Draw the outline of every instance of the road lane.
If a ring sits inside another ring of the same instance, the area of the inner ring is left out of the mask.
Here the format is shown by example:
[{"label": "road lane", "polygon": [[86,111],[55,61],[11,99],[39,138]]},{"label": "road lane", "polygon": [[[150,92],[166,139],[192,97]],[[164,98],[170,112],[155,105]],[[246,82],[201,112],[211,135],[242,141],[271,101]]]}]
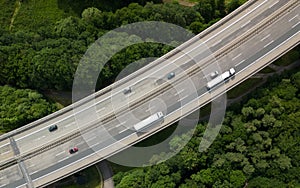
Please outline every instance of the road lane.
[{"label": "road lane", "polygon": [[[266,54],[267,54],[274,49],[276,49],[277,46],[285,41],[296,33],[300,31],[299,25],[297,21],[298,16],[296,16],[297,14],[296,15],[292,15],[285,19],[282,19],[290,23],[292,29],[279,37],[275,35],[280,35],[280,34],[283,30],[271,35],[270,33],[266,33],[265,37],[266,36],[268,36],[266,40],[261,40],[261,36],[257,37],[257,36],[252,39],[256,41],[256,49],[261,49],[257,47],[260,46],[265,46],[262,50],[254,52],[256,51],[249,51],[248,58],[244,59],[238,61],[239,58],[242,57],[244,58],[244,54],[239,55],[240,52],[231,54],[232,55],[231,59],[232,61],[232,58],[237,56],[239,57],[234,60],[238,60],[233,64],[227,65],[224,66],[236,66],[237,74],[239,74],[239,72],[244,70],[245,68],[254,63]],[[117,132],[112,132],[115,134],[119,134],[117,133],[120,129],[122,130],[126,130],[122,132],[122,133],[115,137],[119,139],[135,133],[131,131],[125,126],[117,126],[118,122],[114,122],[117,123],[116,125],[115,125],[118,130]],[[94,148],[101,147],[106,147],[103,145],[112,143],[109,141],[115,141],[112,139],[108,139],[108,141],[100,143],[101,142],[97,142]],[[200,95],[207,92],[206,88],[205,87],[205,82],[204,82],[202,87],[199,89],[198,94]],[[170,107],[178,105],[177,106],[176,108],[169,108],[167,109],[171,112],[178,108],[179,102],[175,103],[170,105]],[[193,98],[185,97],[184,101],[185,103],[191,100]],[[266,45],[266,41],[270,39],[269,43],[270,44]],[[34,173],[35,171],[32,172],[32,176],[38,173],[39,172]],[[63,160],[61,162],[70,160],[70,156],[67,160]],[[251,56],[249,56],[250,53],[255,53]],[[299,8],[297,10],[293,12],[299,12]],[[261,42],[262,43],[257,43],[257,41],[261,41]],[[224,57],[224,59],[228,58],[229,57]],[[78,154],[82,153],[83,151],[81,153],[81,150]],[[246,46],[247,43],[243,44]],[[236,50],[238,51],[236,52],[240,51],[242,50]],[[200,78],[203,78],[204,74],[203,76]],[[50,167],[47,168],[51,168],[51,165]],[[292,21],[287,21],[290,20]],[[275,25],[274,23],[273,26]],[[146,114],[148,113],[143,113]],[[130,122],[125,122],[128,123]],[[47,169],[46,167],[45,170]]]}]

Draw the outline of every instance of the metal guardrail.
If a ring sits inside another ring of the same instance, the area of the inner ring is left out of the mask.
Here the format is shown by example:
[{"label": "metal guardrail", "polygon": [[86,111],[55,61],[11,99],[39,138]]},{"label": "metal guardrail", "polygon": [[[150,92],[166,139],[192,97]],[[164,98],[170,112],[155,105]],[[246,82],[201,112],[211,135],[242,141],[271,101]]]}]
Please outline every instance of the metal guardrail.
[{"label": "metal guardrail", "polygon": [[179,46],[178,48],[173,50],[151,63],[143,67],[137,71],[111,85],[106,87],[92,95],[89,96],[66,107],[60,110],[42,118],[31,123],[9,132],[2,135],[0,135],[0,141],[4,140],[10,137],[35,127],[43,123],[56,118],[59,116],[64,114],[85,103],[90,101],[99,96],[111,91],[113,87],[117,87],[125,83],[129,80],[145,72],[149,69],[151,69],[160,63],[179,52],[178,49],[179,49],[186,48],[187,46],[196,42],[201,38],[205,37],[206,35],[220,27],[230,20],[232,17],[236,16],[242,12],[247,8],[256,2],[256,0],[249,0],[244,4],[237,9],[226,16],[211,27],[208,28],[188,41]]}]

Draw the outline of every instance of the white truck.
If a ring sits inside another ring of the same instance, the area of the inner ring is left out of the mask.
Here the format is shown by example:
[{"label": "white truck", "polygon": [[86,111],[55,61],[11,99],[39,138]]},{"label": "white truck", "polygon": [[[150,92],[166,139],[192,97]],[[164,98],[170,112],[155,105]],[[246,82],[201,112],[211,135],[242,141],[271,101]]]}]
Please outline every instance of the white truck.
[{"label": "white truck", "polygon": [[207,86],[208,91],[209,90],[216,86],[222,82],[225,81],[231,77],[235,74],[235,70],[234,68],[230,68],[229,70],[224,72],[224,73],[220,75],[208,82],[206,88]]},{"label": "white truck", "polygon": [[140,132],[144,129],[155,124],[163,122],[164,118],[164,116],[163,112],[158,112],[141,121],[133,126],[133,128],[136,130],[134,131]]}]

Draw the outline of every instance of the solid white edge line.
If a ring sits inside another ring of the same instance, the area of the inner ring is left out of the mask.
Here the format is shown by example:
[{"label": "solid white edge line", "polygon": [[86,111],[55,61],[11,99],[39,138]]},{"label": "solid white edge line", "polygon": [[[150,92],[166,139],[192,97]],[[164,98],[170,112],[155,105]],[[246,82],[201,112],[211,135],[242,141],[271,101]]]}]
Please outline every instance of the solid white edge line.
[{"label": "solid white edge line", "polygon": [[[217,35],[225,30],[232,25],[236,23],[245,17],[249,14],[253,12],[255,10],[261,6],[266,2],[268,1],[266,0],[253,9],[239,19],[228,26],[215,35],[211,37],[207,40],[205,42],[209,41],[210,40]],[[38,178],[34,180],[32,181],[34,181],[43,177],[43,176]],[[86,158],[87,157],[80,159],[82,160]],[[191,51],[195,49],[193,47],[193,49]],[[163,66],[160,70],[163,68],[164,68]],[[70,117],[66,117],[66,119],[68,118]],[[39,130],[45,129],[43,128]],[[26,185],[24,184],[20,186]],[[97,104],[101,103],[99,102],[100,103],[95,103]],[[82,112],[80,111],[81,112],[76,112],[78,113]],[[18,140],[21,139],[20,137]],[[56,171],[59,170],[58,168]],[[298,33],[297,31],[296,35]],[[25,138],[27,136],[26,134]],[[126,138],[125,136],[124,140]],[[71,162],[70,166],[72,164]],[[251,65],[254,63],[250,64]],[[205,94],[208,92],[204,93]],[[200,97],[203,95],[199,96]],[[71,116],[72,117],[74,114]],[[169,65],[168,63],[167,65]],[[88,108],[90,108],[89,106]],[[84,110],[86,110],[85,108]],[[30,136],[29,134],[28,136]],[[130,134],[129,136],[131,136]],[[46,176],[45,174],[44,176]]]},{"label": "solid white edge line", "polygon": [[[291,38],[292,38],[300,32],[299,30],[298,32],[291,36],[279,45],[274,48],[264,55],[262,56],[258,59],[252,63],[250,64],[240,71],[241,72],[248,68],[250,66],[266,56],[267,55],[275,50],[284,44]],[[31,181],[37,181],[37,180],[47,176],[47,175],[52,174],[60,170],[61,169],[65,168],[85,159],[97,153],[93,153],[91,154],[86,156],[65,166],[49,173],[33,180]],[[208,93],[208,91],[199,96],[198,97],[197,99],[195,99],[186,104],[187,105],[193,102],[194,102],[194,100],[198,100],[199,97],[201,97],[206,94]],[[116,143],[120,142],[128,137],[129,137],[137,133],[133,133],[116,142]],[[112,144],[110,145],[105,147],[98,151],[96,152],[99,152],[111,146]],[[176,112],[176,111],[169,113],[168,116]],[[98,143],[91,146],[89,147],[93,147],[95,145],[100,144]],[[58,162],[62,161],[62,160],[58,161]],[[64,160],[66,159],[62,159]]]},{"label": "solid white edge line", "polygon": [[[47,174],[33,180],[32,180],[33,182],[38,180],[42,178],[47,176],[48,174],[52,174],[60,170],[61,169],[65,168],[79,162],[80,161],[81,161],[91,156],[96,154],[97,155],[94,151],[93,153],[82,158],[78,160],[68,164],[69,165],[65,165],[65,166],[51,172]],[[120,140],[119,139],[116,143],[120,142],[125,139],[133,135],[134,134],[135,134],[137,133],[133,133],[133,134],[131,134],[125,137]],[[96,152],[99,152],[111,146],[112,144],[110,145],[105,147],[98,151]],[[95,144],[89,147],[92,147],[98,144],[100,143],[98,143],[96,144]]]},{"label": "solid white edge line", "polygon": [[[194,50],[205,43],[206,43],[221,33],[226,30],[230,27],[238,22],[253,12],[260,7],[269,0],[265,0],[257,6],[252,9],[252,10],[248,12],[244,15],[217,33],[211,37],[204,41],[199,45],[193,48],[188,52],[190,52]],[[86,109],[94,107],[94,105],[98,105],[101,101],[102,102],[108,98],[112,98],[110,97],[112,96],[102,99],[104,100],[99,101],[92,106],[90,106],[73,114],[54,123],[52,124],[57,124],[71,117],[72,117],[77,114],[81,113],[81,112],[86,110]],[[180,56],[176,59],[168,64],[167,64],[151,74],[150,75],[150,76],[168,66],[172,63],[176,61],[185,55],[184,53],[182,56]],[[26,135],[15,140],[17,141],[24,138],[29,136],[46,128],[46,127],[41,128],[41,129]],[[119,93],[124,92],[122,90],[114,94],[115,95]],[[141,79],[133,84],[131,85],[133,85],[141,81]]]},{"label": "solid white edge line", "polygon": [[[60,171],[59,170],[72,165],[89,157],[97,153],[93,153],[91,154],[86,156],[65,166],[49,173],[33,180],[32,180],[33,182],[45,177],[58,171]],[[292,38],[300,32],[299,30],[298,32],[293,35],[279,45],[274,48],[263,56],[258,59],[251,64],[246,67],[239,72],[241,72],[243,71],[250,66],[264,57],[281,46],[287,42],[290,38]],[[125,137],[120,140],[119,139],[116,143],[120,142],[125,139],[137,133],[133,133]],[[109,146],[107,146],[96,152],[99,152],[111,146],[110,144]],[[203,93],[202,95],[198,96],[198,98],[210,92],[206,91],[208,92]],[[198,99],[195,99],[186,104],[187,105],[193,102]],[[176,111],[169,113],[168,116],[176,112]]]},{"label": "solid white edge line", "polygon": [[256,60],[252,63],[250,64],[240,71],[241,72],[248,68],[250,66],[254,63],[255,63],[269,54],[284,44],[289,40],[295,36],[295,35],[299,34],[300,31],[298,31],[298,32],[294,34],[284,41],[285,42],[280,43],[280,45],[278,45],[267,53]]}]

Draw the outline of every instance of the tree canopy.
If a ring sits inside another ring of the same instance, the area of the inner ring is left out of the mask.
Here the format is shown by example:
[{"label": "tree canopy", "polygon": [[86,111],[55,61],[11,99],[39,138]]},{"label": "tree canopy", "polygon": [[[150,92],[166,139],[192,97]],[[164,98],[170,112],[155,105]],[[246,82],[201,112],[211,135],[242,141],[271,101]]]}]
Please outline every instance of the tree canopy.
[{"label": "tree canopy", "polygon": [[17,89],[7,86],[0,86],[0,132],[7,132],[14,129],[27,124],[33,121],[41,118],[59,109],[56,105],[47,101],[42,95],[35,91],[28,89]]},{"label": "tree canopy", "polygon": [[[300,111],[300,101],[299,72],[292,75],[288,74],[273,77],[262,87],[250,95],[243,101],[243,105],[239,108],[233,108],[227,112],[220,133],[209,149],[205,152],[200,153],[198,147],[204,131],[206,124],[199,124],[193,137],[190,141],[177,155],[163,163],[153,166],[140,169],[133,169],[126,172],[117,173],[114,178],[116,187],[126,187],[133,186],[142,188],[151,187],[178,187],[182,188],[193,187],[286,187],[295,187],[300,186],[299,175],[300,177]],[[176,137],[170,143],[171,150],[180,141],[180,137]]]}]

